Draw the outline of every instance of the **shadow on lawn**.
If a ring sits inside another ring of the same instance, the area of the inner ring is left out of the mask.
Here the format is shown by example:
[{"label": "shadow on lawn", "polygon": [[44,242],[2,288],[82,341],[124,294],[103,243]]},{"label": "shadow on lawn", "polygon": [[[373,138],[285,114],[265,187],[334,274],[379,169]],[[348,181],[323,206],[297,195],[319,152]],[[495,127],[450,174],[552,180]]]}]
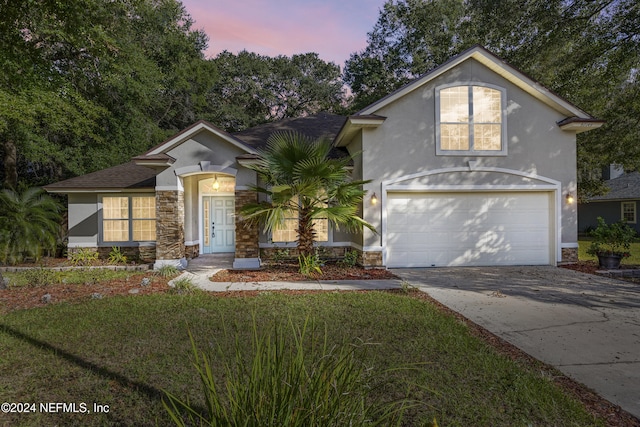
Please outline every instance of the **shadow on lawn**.
[{"label": "shadow on lawn", "polygon": [[[60,348],[38,339],[34,338],[6,325],[0,324],[0,331],[6,334],[29,344],[39,349],[47,351],[52,351],[57,356],[68,362],[110,381],[114,381],[124,388],[146,395],[151,400],[156,400],[161,402],[165,396],[164,391],[144,383],[132,380],[121,374],[108,369],[86,360]],[[107,415],[116,422],[123,425],[127,424],[125,420],[121,420],[116,417],[114,411],[110,411]],[[201,413],[206,413],[205,409],[197,405],[193,405],[194,409]]]}]

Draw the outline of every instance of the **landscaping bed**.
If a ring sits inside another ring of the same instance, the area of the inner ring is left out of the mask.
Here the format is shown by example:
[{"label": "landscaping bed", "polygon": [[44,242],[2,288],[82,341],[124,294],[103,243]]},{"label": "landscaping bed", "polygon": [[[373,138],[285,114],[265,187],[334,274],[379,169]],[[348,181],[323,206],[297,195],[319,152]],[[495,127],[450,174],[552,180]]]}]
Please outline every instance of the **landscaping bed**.
[{"label": "landscaping bed", "polygon": [[334,262],[325,264],[321,268],[322,274],[316,273],[309,277],[299,273],[299,268],[297,263],[281,263],[264,265],[260,270],[221,270],[209,279],[214,282],[253,282],[276,281],[297,281],[338,280],[376,280],[399,279],[387,269],[366,269],[358,266],[350,267]]}]

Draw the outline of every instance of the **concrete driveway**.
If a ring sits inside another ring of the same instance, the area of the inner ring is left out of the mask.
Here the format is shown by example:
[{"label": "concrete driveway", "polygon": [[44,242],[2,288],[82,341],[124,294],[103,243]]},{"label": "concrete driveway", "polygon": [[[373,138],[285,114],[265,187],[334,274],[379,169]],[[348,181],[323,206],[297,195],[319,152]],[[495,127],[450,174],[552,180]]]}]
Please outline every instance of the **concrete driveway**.
[{"label": "concrete driveway", "polygon": [[565,374],[594,390],[600,395],[640,419],[640,285],[576,272],[549,266],[545,267],[476,267],[416,269],[393,269],[394,273],[439,301],[538,359],[556,367]]}]

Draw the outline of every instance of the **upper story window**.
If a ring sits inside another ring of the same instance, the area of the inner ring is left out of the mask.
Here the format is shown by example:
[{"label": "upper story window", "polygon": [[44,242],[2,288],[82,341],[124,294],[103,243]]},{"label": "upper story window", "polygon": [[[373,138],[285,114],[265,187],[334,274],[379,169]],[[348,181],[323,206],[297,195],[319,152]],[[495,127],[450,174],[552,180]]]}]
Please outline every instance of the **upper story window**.
[{"label": "upper story window", "polygon": [[506,155],[504,106],[505,102],[505,89],[484,85],[461,85],[459,86],[445,86],[436,88],[436,120],[437,142],[436,154],[441,155]]}]

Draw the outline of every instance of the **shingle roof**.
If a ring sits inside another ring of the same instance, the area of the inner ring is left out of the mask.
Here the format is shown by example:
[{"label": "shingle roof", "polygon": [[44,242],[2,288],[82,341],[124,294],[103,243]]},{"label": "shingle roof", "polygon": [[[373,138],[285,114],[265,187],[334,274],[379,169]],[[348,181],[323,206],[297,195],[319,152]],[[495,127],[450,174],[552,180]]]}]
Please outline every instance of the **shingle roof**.
[{"label": "shingle roof", "polygon": [[127,163],[69,179],[45,186],[45,190],[52,192],[64,192],[76,190],[97,189],[151,189],[155,188],[156,175],[160,172],[147,167],[137,165],[132,161]]},{"label": "shingle roof", "polygon": [[607,194],[591,198],[590,201],[605,201],[612,200],[635,199],[640,199],[640,172],[630,172],[622,175],[616,178],[606,181],[605,184],[610,190]]},{"label": "shingle roof", "polygon": [[[111,189],[155,189],[155,178],[159,170],[135,164],[135,160],[127,163],[73,178],[45,186],[45,190],[52,192],[63,192],[100,190]],[[347,117],[326,113],[320,113],[315,115],[299,118],[286,119],[276,122],[260,125],[228,136],[235,139],[252,148],[264,148],[271,134],[278,131],[297,131],[305,134],[315,139],[325,136],[332,140],[340,130]],[[138,160],[173,160],[170,156],[163,154],[149,154],[153,149],[144,154],[133,159]],[[340,157],[346,155],[346,150],[339,148],[335,148],[331,156]],[[257,157],[253,154],[246,154],[239,157],[251,159]],[[195,124],[207,123],[200,121]],[[193,129],[193,125],[187,129]],[[178,135],[186,133],[182,131]]]},{"label": "shingle roof", "polygon": [[314,139],[322,137],[326,137],[332,140],[339,132],[346,120],[345,116],[336,115],[327,113],[319,113],[314,115],[298,118],[293,118],[285,119],[275,122],[260,125],[232,134],[236,137],[254,148],[263,148],[271,134],[280,131],[296,131],[304,134]]}]

